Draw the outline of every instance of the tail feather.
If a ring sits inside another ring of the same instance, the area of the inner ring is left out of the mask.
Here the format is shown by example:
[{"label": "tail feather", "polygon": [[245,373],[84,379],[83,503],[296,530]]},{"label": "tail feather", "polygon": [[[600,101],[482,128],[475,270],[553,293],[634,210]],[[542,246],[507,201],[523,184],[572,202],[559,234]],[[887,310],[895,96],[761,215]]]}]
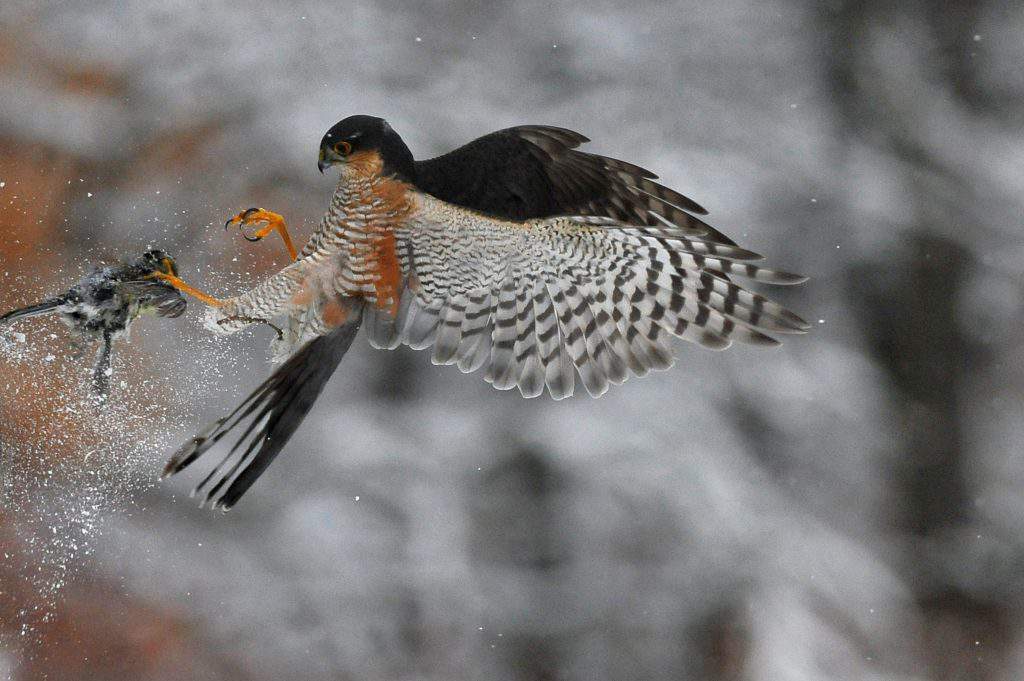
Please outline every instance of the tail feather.
[{"label": "tail feather", "polygon": [[[251,418],[238,440],[226,455],[196,487],[195,493],[205,493],[205,500],[215,508],[230,509],[268,467],[300,425],[353,342],[362,321],[362,309],[354,309],[349,320],[329,333],[311,340],[283,364],[230,414],[211,425],[176,451],[164,468],[163,476],[167,477],[184,469],[246,419]],[[225,472],[221,472],[234,457],[234,462]],[[243,444],[245,449],[236,457]]]},{"label": "tail feather", "polygon": [[66,302],[66,298],[54,298],[35,305],[31,305],[8,312],[0,316],[0,324],[7,322],[48,314],[55,312],[58,307]]}]

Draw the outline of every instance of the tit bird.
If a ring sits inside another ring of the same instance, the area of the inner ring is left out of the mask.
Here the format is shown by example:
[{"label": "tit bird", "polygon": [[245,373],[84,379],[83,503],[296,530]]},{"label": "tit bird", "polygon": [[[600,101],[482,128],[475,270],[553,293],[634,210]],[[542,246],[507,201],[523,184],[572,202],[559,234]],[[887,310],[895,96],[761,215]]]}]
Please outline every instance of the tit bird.
[{"label": "tit bird", "polygon": [[150,250],[133,261],[94,269],[63,294],[35,304],[0,315],[0,325],[15,320],[56,313],[63,323],[70,328],[77,341],[100,343],[93,374],[92,387],[101,401],[108,395],[113,342],[128,335],[132,323],[143,314],[154,313],[160,317],[177,318],[186,310],[186,300],[178,290],[162,281],[157,275],[177,276],[175,261],[163,250]]}]

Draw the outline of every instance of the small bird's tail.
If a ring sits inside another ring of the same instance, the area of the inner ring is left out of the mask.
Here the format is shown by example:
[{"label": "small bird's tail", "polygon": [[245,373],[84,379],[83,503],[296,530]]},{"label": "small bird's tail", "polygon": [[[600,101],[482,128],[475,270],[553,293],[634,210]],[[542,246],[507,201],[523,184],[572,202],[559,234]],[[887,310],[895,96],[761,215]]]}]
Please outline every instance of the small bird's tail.
[{"label": "small bird's tail", "polygon": [[54,312],[59,306],[66,302],[64,298],[54,298],[41,303],[14,310],[6,313],[0,316],[0,324],[20,319],[28,318],[48,314]]}]

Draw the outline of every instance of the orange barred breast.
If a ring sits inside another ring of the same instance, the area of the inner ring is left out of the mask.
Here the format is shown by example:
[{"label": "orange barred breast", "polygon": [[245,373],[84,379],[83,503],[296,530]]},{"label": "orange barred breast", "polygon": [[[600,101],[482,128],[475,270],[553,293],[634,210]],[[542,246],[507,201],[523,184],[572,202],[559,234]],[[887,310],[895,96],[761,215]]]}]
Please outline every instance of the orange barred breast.
[{"label": "orange barred breast", "polygon": [[412,213],[415,205],[410,185],[397,179],[379,176],[380,160],[378,154],[358,154],[349,159],[349,173],[365,178],[368,191],[359,193],[360,206],[352,212],[369,217],[359,238],[349,238],[349,263],[351,276],[345,276],[348,293],[353,296],[371,299],[376,306],[393,316],[397,314],[402,282],[402,274],[394,228],[402,226]]}]

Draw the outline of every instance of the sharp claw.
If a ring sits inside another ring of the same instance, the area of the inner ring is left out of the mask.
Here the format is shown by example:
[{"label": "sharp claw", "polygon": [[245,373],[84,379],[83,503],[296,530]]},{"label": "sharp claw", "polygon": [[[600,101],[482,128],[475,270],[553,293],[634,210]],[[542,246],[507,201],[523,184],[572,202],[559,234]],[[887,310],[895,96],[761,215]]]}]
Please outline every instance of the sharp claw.
[{"label": "sharp claw", "polygon": [[233,315],[216,320],[218,325],[222,325],[228,322],[239,321],[250,324],[261,323],[271,327],[278,335],[278,340],[283,340],[284,336],[283,331],[276,325],[266,319],[241,315]]},{"label": "sharp claw", "polygon": [[[255,242],[261,241],[263,237],[252,237],[245,233],[245,228],[247,225],[246,220],[253,214],[264,210],[257,207],[250,207],[241,213],[231,218],[225,222],[225,231],[232,225],[237,225],[241,234],[248,241]],[[258,224],[266,221],[259,220],[254,224]]]},{"label": "sharp claw", "polygon": [[225,231],[227,231],[229,227],[232,223],[234,221],[234,217],[232,217],[227,220],[224,225]]}]

